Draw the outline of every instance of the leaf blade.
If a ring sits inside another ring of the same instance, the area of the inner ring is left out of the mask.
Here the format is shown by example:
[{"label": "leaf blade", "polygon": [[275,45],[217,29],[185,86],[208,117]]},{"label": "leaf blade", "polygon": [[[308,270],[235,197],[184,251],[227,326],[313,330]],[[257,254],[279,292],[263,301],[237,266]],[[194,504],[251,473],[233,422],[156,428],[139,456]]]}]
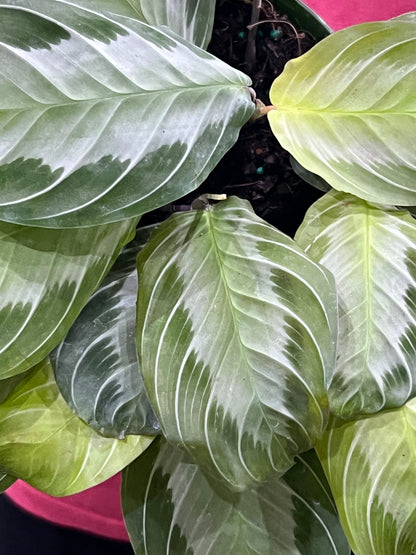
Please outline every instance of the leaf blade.
[{"label": "leaf blade", "polygon": [[153,440],[142,436],[133,436],[125,440],[108,439],[98,434],[73,414],[61,396],[54,380],[51,366],[47,360],[35,368],[19,385],[6,401],[0,405],[0,465],[11,475],[21,478],[36,488],[52,495],[59,496],[76,493],[104,481],[120,470],[140,454]]},{"label": "leaf blade", "polygon": [[197,460],[238,489],[265,479],[273,470],[283,472],[292,465],[294,455],[309,448],[326,424],[326,396],[325,383],[329,382],[335,354],[336,309],[331,278],[297,249],[291,240],[254,215],[249,204],[236,198],[232,198],[207,211],[183,213],[164,222],[139,256],[138,341],[139,355],[145,384],[165,436],[171,441],[186,446]]},{"label": "leaf blade", "polygon": [[317,451],[326,474],[338,508],[342,524],[354,552],[372,555],[386,555],[392,553],[399,555],[407,555],[415,550],[416,542],[416,512],[415,508],[416,493],[414,485],[415,463],[415,444],[416,434],[415,403],[413,399],[403,407],[351,422],[344,422],[334,419],[324,436],[317,444]]},{"label": "leaf blade", "polygon": [[123,440],[126,435],[155,435],[159,430],[158,422],[148,399],[140,372],[136,343],[136,305],[138,285],[136,262],[137,254],[147,241],[154,226],[139,229],[134,240],[125,247],[100,287],[90,299],[64,339],[51,356],[56,381],[62,395],[72,410],[90,426],[107,437],[115,437]]},{"label": "leaf blade", "polygon": [[416,394],[416,341],[414,333],[416,322],[416,314],[413,301],[416,289],[415,257],[416,235],[415,221],[406,211],[384,210],[371,205],[350,195],[332,191],[316,202],[308,212],[296,236],[296,241],[312,258],[326,267],[335,278],[339,301],[339,337],[337,362],[328,394],[332,411],[345,419],[401,406]]},{"label": "leaf blade", "polygon": [[0,374],[2,379],[24,372],[42,360],[60,341],[112,264],[120,249],[130,238],[138,220],[127,220],[119,224],[111,224],[84,229],[48,230],[0,222],[0,256],[1,264],[0,277]]},{"label": "leaf blade", "polygon": [[[2,17],[6,14],[21,34],[0,36],[4,52],[6,72],[0,83],[0,107],[4,141],[0,150],[0,217],[4,220],[44,227],[84,227],[136,216],[182,196],[196,187],[237,139],[238,131],[251,115],[254,107],[247,88],[250,82],[247,77],[165,29],[157,29],[135,19],[88,9],[65,2],[41,0],[38,8],[30,10],[25,2],[20,6],[0,5]],[[39,42],[38,35],[46,36]]]},{"label": "leaf blade", "polygon": [[415,182],[415,157],[410,145],[416,130],[416,102],[412,93],[416,77],[416,69],[413,53],[414,49],[415,21],[410,18],[400,18],[389,21],[358,25],[332,34],[299,59],[291,61],[284,72],[274,83],[271,90],[271,101],[279,109],[269,112],[269,120],[273,131],[283,146],[307,169],[318,174],[337,190],[348,192],[371,202],[387,204],[412,205],[416,199]]},{"label": "leaf blade", "polygon": [[190,42],[206,49],[210,41],[211,37],[214,20],[215,7],[216,3],[215,0],[206,0],[202,2],[199,0],[158,0],[154,1],[150,0],[140,0],[140,6],[146,20],[150,25],[166,25],[171,29]]},{"label": "leaf blade", "polygon": [[308,452],[281,480],[274,476],[265,486],[238,494],[232,494],[223,486],[211,482],[196,465],[189,461],[184,453],[163,441],[155,441],[149,450],[123,471],[122,502],[126,524],[133,546],[137,553],[152,555],[164,552],[203,555],[210,553],[274,553],[338,555],[349,555],[349,549],[338,520],[322,471],[313,452]]}]

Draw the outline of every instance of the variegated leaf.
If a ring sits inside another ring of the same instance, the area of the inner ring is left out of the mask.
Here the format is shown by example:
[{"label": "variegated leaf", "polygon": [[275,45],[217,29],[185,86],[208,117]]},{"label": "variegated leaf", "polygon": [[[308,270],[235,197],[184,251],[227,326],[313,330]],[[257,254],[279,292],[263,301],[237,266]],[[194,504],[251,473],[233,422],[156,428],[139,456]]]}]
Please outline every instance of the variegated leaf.
[{"label": "variegated leaf", "polygon": [[154,435],[160,427],[148,399],[139,368],[136,343],[136,305],[138,285],[136,262],[137,254],[146,242],[154,226],[139,229],[135,239],[124,249],[101,286],[93,295],[61,343],[51,357],[57,383],[61,393],[74,412],[96,430],[108,437],[117,437],[121,439],[130,434]]},{"label": "variegated leaf", "polygon": [[0,222],[0,379],[23,372],[39,362],[59,343],[110,267],[122,247],[131,237],[137,222],[135,218],[116,224],[109,224],[85,229],[47,230]]},{"label": "variegated leaf", "polygon": [[335,355],[336,319],[336,300],[332,277],[301,252],[292,240],[256,216],[248,202],[233,197],[210,209],[178,214],[162,224],[139,255],[138,347],[145,384],[164,433],[169,440],[185,446],[198,462],[219,475],[238,490],[264,479],[274,471],[283,473],[291,466],[295,455],[310,448],[326,427],[327,405],[326,386],[331,379]]},{"label": "variegated leaf", "polygon": [[153,25],[166,25],[171,29],[189,41],[203,48],[207,47],[210,41],[211,37],[214,19],[216,0],[139,0],[140,4],[140,8],[147,22]]},{"label": "variegated leaf", "polygon": [[[147,22],[141,10],[140,4],[141,0],[73,0],[70,5],[80,7],[89,11],[110,15],[118,15],[139,20],[143,22]],[[1,3],[5,5],[22,5],[29,9],[47,16],[51,3],[57,0],[3,0]]]},{"label": "variegated leaf", "polygon": [[337,363],[329,392],[331,410],[345,418],[400,406],[416,394],[416,221],[405,211],[380,209],[350,195],[333,191],[316,202],[310,209],[296,236],[296,241],[312,258],[326,267],[334,275],[339,299],[339,337]]},{"label": "variegated leaf", "polygon": [[77,6],[68,1],[42,0],[21,0],[17,6],[12,1],[0,3],[2,72],[0,85],[0,219],[44,227],[74,227],[95,225],[139,215],[182,196],[199,185],[237,138],[239,130],[253,112],[254,106],[248,90],[249,78],[164,28],[157,29],[135,19]]},{"label": "variegated leaf", "polygon": [[11,475],[21,478],[36,488],[52,495],[60,496],[75,493],[97,484],[109,478],[132,461],[151,443],[152,439],[141,436],[131,436],[125,440],[104,438],[78,418],[65,403],[54,380],[51,366],[47,359],[25,378],[4,403],[0,404],[0,468]]},{"label": "variegated leaf", "polygon": [[283,73],[275,81],[271,89],[271,101],[278,109],[269,112],[269,120],[273,131],[282,145],[307,169],[321,176],[335,189],[352,193],[370,202],[408,206],[416,204],[416,152],[413,145],[416,135],[416,55],[416,17],[408,17],[354,26],[330,35],[301,57],[288,63]]},{"label": "variegated leaf", "polygon": [[416,551],[416,401],[412,400],[399,409],[388,411],[352,422],[334,420],[323,438],[317,445],[318,454],[323,465],[337,505],[345,532],[356,555],[409,555]]},{"label": "variegated leaf", "polygon": [[155,440],[152,446],[138,459],[127,467],[123,474],[122,497],[123,510],[129,535],[136,553],[146,555],[158,555],[162,553],[204,555],[229,554],[265,554],[270,553],[290,555],[349,555],[350,551],[339,521],[331,494],[321,467],[313,451],[305,453],[281,479],[274,476],[263,486],[240,493],[231,493],[221,484],[210,482],[198,466],[192,463],[182,451],[161,440]]}]

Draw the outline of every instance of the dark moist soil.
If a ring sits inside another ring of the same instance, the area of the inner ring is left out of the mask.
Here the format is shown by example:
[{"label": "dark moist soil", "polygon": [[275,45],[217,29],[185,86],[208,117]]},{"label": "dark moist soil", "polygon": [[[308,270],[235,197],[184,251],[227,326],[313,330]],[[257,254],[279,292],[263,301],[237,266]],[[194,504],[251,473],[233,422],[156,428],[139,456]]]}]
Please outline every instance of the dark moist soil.
[{"label": "dark moist soil", "polygon": [[[203,184],[189,195],[159,210],[142,220],[141,225],[162,219],[173,212],[182,210],[202,193],[224,193],[249,200],[257,214],[288,235],[293,236],[302,221],[307,209],[322,193],[307,184],[295,174],[291,167],[288,153],[282,149],[270,129],[267,118],[263,117],[244,126],[237,142],[224,157]],[[218,0],[212,40],[208,50],[217,57],[250,76],[258,99],[269,105],[269,90],[273,81],[282,71],[287,61],[304,53],[314,45],[314,39],[302,30],[296,30],[286,16],[277,12],[268,0],[263,1],[258,20],[281,20],[277,22],[263,23],[256,26],[255,40],[250,40],[247,26],[251,23],[252,10],[251,3],[240,0]],[[251,45],[247,54],[247,44]]]}]

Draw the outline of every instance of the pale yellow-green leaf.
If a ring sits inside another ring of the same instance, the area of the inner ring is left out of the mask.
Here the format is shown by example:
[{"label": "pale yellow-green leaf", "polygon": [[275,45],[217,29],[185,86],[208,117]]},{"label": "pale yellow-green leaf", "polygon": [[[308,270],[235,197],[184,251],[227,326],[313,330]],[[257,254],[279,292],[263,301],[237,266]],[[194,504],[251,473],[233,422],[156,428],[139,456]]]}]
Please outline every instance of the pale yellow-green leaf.
[{"label": "pale yellow-green leaf", "polygon": [[337,420],[333,421],[323,438],[317,445],[317,451],[326,474],[337,505],[343,527],[355,555],[410,555],[416,548],[416,399],[399,409],[385,412],[353,422]]},{"label": "pale yellow-green leaf", "polygon": [[416,205],[416,151],[414,147],[416,134],[416,17],[409,16],[384,22],[368,23],[351,27],[330,35],[302,56],[289,62],[284,71],[275,81],[271,89],[271,100],[277,109],[268,113],[272,129],[282,146],[292,154],[302,166],[324,178],[335,189],[352,193],[368,201],[386,204]]},{"label": "pale yellow-green leaf", "polygon": [[54,380],[52,368],[46,359],[21,382],[4,403],[0,404],[0,467],[11,476],[21,478],[36,488],[52,495],[59,496],[75,493],[105,481],[132,461],[151,443],[152,439],[141,436],[130,436],[124,440],[105,438],[96,432],[76,416],[65,403]]}]

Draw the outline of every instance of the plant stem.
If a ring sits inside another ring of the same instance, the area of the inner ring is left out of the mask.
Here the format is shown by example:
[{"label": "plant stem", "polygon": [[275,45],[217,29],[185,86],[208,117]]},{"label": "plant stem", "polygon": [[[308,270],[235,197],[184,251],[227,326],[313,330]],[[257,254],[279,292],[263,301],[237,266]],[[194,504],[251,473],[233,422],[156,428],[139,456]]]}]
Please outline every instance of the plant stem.
[{"label": "plant stem", "polygon": [[276,23],[285,24],[291,27],[291,28],[295,34],[296,39],[298,44],[298,55],[301,55],[302,51],[301,50],[301,46],[300,39],[304,37],[304,33],[298,33],[296,29],[293,24],[288,21],[284,19],[266,19],[268,20],[264,20],[251,23],[246,27],[249,29],[249,33],[260,24],[269,23]]},{"label": "plant stem", "polygon": [[246,51],[245,56],[245,65],[248,72],[250,72],[253,70],[256,53],[256,42],[255,42],[257,30],[256,26],[258,22],[259,18],[260,9],[261,9],[262,0],[252,0],[252,8],[250,24],[247,28],[249,29]]}]

